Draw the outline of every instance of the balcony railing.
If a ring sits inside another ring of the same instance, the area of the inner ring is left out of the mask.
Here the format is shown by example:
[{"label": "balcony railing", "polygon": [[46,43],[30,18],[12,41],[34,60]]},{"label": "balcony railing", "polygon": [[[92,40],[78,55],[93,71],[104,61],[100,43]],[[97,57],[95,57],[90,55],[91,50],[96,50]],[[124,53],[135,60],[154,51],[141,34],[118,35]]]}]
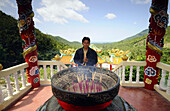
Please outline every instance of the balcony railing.
[{"label": "balcony railing", "polygon": [[[140,75],[140,67],[144,66],[143,67],[147,64],[146,63],[145,61],[129,61],[131,62],[127,61],[123,61],[116,67],[115,67],[113,71],[120,77],[120,82],[121,80],[120,84],[123,86],[131,86],[140,87],[144,87],[144,83],[143,81],[139,81]],[[125,76],[125,70],[126,66],[130,66],[130,73],[128,74],[129,76],[129,78],[127,78]],[[132,81],[132,76],[134,75],[136,76],[136,80],[134,81]],[[136,74],[133,73],[133,67],[136,67]],[[130,80],[128,81],[126,81],[126,79]]]},{"label": "balcony railing", "polygon": [[[27,80],[26,73],[26,68],[28,67],[28,63],[24,63],[1,71],[0,72],[0,78],[1,82],[0,93],[0,110],[4,109],[12,103],[14,102],[24,94],[31,90],[31,85],[25,80]],[[122,61],[118,66],[113,69],[114,72],[119,75],[121,82],[119,83],[123,86],[138,87],[144,87],[144,85],[143,81],[140,80],[140,73],[143,74],[143,70],[142,72],[140,72],[140,68],[143,68],[146,64],[146,62],[144,61],[135,61],[131,62],[127,61]],[[40,66],[40,84],[43,85],[51,84],[50,80],[54,73],[68,67],[61,62],[59,61],[38,61],[38,65]],[[155,85],[155,90],[165,97],[167,99],[170,101],[170,65],[168,65],[163,63],[159,63],[158,62],[157,67],[162,70],[162,74],[161,78],[160,83],[159,85]],[[129,74],[127,74],[126,69],[126,67],[130,68]],[[168,81],[167,81],[165,77],[169,74]],[[133,76],[135,76],[135,81],[133,77]],[[130,76],[128,76],[124,75],[126,74]],[[2,81],[4,82],[2,85]],[[167,82],[167,86],[166,84]]]},{"label": "balcony railing", "polygon": [[[1,71],[0,72],[0,79],[1,83],[0,88],[0,110],[4,109],[5,108],[14,102],[24,94],[28,92],[31,88],[31,84],[27,83],[26,70],[26,69],[28,66],[28,64],[26,63],[25,63],[5,69]],[[47,75],[46,66],[49,65],[50,65],[51,73],[50,79],[52,77],[54,69],[53,68],[54,65],[57,66],[57,71],[59,71],[65,68],[67,68],[62,62],[58,61],[38,61],[38,65],[41,66],[43,66],[44,72],[43,76],[42,74],[39,75],[42,75],[44,79],[40,80],[40,83],[41,85],[46,84],[50,84],[50,80],[48,80]],[[41,76],[40,78],[42,78]]]},{"label": "balcony railing", "polygon": [[[145,66],[146,64],[146,62],[144,61],[123,61],[116,67],[115,67],[113,71],[119,76],[121,81],[120,82],[121,86],[139,87],[144,87],[144,83],[143,81],[139,81],[140,75],[140,68]],[[154,89],[163,96],[170,101],[170,65],[169,65],[159,62],[158,64],[157,62],[157,66],[161,71],[162,69],[161,80],[160,78],[160,83],[154,86]],[[129,78],[126,78],[125,75],[125,67],[126,67],[128,66],[130,67]],[[132,76],[135,75],[136,79],[135,81],[132,81]],[[136,73],[133,73],[134,68],[132,67],[136,67]],[[143,70],[141,73],[143,74]],[[128,79],[128,81],[125,80]],[[168,79],[165,78],[167,77]]]}]

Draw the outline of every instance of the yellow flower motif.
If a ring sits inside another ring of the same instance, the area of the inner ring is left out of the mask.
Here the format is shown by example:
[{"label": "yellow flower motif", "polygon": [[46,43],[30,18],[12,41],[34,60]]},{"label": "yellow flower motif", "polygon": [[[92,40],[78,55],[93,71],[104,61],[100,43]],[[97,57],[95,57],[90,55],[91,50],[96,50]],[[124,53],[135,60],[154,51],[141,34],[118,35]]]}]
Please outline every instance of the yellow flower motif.
[{"label": "yellow flower motif", "polygon": [[152,80],[148,79],[147,77],[145,81],[147,84],[151,84],[152,82]]}]

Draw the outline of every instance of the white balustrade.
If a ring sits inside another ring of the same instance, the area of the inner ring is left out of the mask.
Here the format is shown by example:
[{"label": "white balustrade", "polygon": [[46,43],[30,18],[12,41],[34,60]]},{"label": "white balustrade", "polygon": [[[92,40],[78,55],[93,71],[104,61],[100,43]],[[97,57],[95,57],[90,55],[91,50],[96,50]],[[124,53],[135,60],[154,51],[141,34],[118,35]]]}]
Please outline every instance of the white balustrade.
[{"label": "white balustrade", "polygon": [[60,65],[57,65],[57,70],[59,73],[60,69]]},{"label": "white balustrade", "polygon": [[46,65],[43,65],[44,73],[44,80],[47,81],[47,74]]},{"label": "white balustrade", "polygon": [[63,70],[64,69],[61,65],[61,70]]},{"label": "white balustrade", "polygon": [[165,83],[165,81],[166,71],[164,70],[162,70],[162,75],[159,86],[161,88],[159,89],[166,90],[167,88],[167,87]]},{"label": "white balustrade", "polygon": [[19,91],[20,90],[18,78],[17,72],[15,73],[14,73],[15,85],[16,91]]},{"label": "white balustrade", "polygon": [[1,104],[4,100],[2,92],[1,84],[0,86],[0,102]]},{"label": "white balustrade", "polygon": [[5,77],[7,83],[8,95],[9,96],[13,96],[13,90],[10,83],[10,75],[9,75]]},{"label": "white balustrade", "polygon": [[130,72],[129,79],[129,83],[132,83],[132,76],[133,70],[133,66],[130,66]]},{"label": "white balustrade", "polygon": [[50,65],[51,73],[51,78],[53,75],[53,65]]},{"label": "white balustrade", "polygon": [[137,70],[136,79],[136,83],[139,83],[140,73],[139,75],[140,67],[141,66],[137,66]]},{"label": "white balustrade", "polygon": [[21,70],[21,75],[22,83],[22,87],[25,88],[26,86],[25,75],[24,70],[25,69]]},{"label": "white balustrade", "polygon": [[118,69],[115,71],[118,76],[119,74]]},{"label": "white balustrade", "polygon": [[121,71],[121,66],[119,69],[119,77],[121,81],[121,74],[122,76]]},{"label": "white balustrade", "polygon": [[[23,63],[18,65],[17,65],[0,71],[0,76],[1,80],[3,77],[6,81],[7,91],[7,97],[3,98],[3,96],[6,94],[3,94],[4,92],[2,88],[1,87],[0,85],[0,110],[4,109],[6,107],[10,104],[12,103],[21,96],[25,93],[31,89],[31,85],[29,83],[27,84],[26,85],[25,70],[28,66],[28,64],[27,63]],[[44,82],[48,84],[51,82],[47,80],[47,70],[46,66],[49,65],[50,65],[51,71],[51,76],[53,76],[53,66],[56,65],[57,65],[57,68],[59,72],[60,70],[60,66],[62,70],[63,69],[68,67],[66,66],[60,61],[38,61],[38,65],[43,65],[44,73],[45,80],[49,82]],[[18,78],[19,78],[18,72],[19,70],[21,74],[21,78],[22,88],[20,88],[19,83],[20,82]],[[13,82],[12,82],[14,80],[16,92],[13,87]],[[12,81],[10,80],[10,76],[12,80],[13,79]],[[14,75],[14,79],[13,77]]]},{"label": "white balustrade", "polygon": [[[140,70],[140,66],[145,66],[146,64],[146,62],[144,61],[122,61],[121,63],[116,66],[113,70],[115,72],[119,71],[118,72],[119,76],[121,80],[121,85],[124,86],[140,87],[144,87],[144,83],[143,81],[139,81],[140,76],[139,72]],[[130,66],[130,69],[129,78],[124,78],[127,77],[124,75],[128,73],[126,71],[125,73],[126,66]],[[138,67],[136,69],[136,75],[135,73],[136,77],[136,80],[134,81],[132,80],[133,78],[134,73],[132,72],[134,72],[133,69],[134,66]],[[130,80],[128,81],[126,81],[126,79]]]},{"label": "white balustrade", "polygon": [[122,77],[122,83],[125,83],[125,66],[123,66],[123,70]]},{"label": "white balustrade", "polygon": [[167,90],[166,92],[169,96],[170,94],[170,71],[169,73],[168,82],[167,86]]}]

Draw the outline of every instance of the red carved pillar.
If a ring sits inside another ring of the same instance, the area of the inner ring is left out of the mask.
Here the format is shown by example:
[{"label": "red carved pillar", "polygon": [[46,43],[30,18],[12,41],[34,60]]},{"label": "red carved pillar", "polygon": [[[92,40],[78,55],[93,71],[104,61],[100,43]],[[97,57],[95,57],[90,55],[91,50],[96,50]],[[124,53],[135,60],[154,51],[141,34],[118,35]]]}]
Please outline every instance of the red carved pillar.
[{"label": "red carved pillar", "polygon": [[145,88],[147,89],[154,90],[154,85],[157,84],[158,81],[157,80],[159,76],[159,70],[156,66],[157,63],[160,62],[161,55],[163,54],[162,52],[162,48],[164,44],[164,37],[166,30],[168,22],[168,13],[167,15],[168,0],[152,0],[152,4],[150,10],[151,16],[149,22],[150,22],[149,29],[149,35],[147,36],[146,47],[146,60],[147,64],[144,69],[144,78]]},{"label": "red carved pillar", "polygon": [[16,0],[17,2],[18,7],[19,21],[19,32],[22,39],[23,57],[24,57],[26,62],[27,62],[29,66],[26,70],[27,78],[28,78],[27,81],[32,84],[32,87],[35,88],[40,86],[39,69],[39,67],[37,63],[38,62],[37,51],[37,42],[35,36],[34,24],[33,19],[34,14],[32,10],[32,5],[31,7],[32,0]]},{"label": "red carved pillar", "polygon": [[110,64],[110,71],[112,71],[112,64]]}]

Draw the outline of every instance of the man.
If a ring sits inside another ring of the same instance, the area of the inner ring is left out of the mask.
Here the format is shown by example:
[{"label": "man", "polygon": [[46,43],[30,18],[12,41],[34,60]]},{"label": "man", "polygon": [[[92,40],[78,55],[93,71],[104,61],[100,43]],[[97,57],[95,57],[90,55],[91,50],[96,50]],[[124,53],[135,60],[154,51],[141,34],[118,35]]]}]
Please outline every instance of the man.
[{"label": "man", "polygon": [[82,65],[87,66],[93,66],[98,62],[97,58],[97,54],[94,50],[89,47],[90,43],[90,38],[88,37],[84,37],[82,40],[82,42],[83,48],[78,49],[75,54],[74,58],[74,62],[80,66]]}]

